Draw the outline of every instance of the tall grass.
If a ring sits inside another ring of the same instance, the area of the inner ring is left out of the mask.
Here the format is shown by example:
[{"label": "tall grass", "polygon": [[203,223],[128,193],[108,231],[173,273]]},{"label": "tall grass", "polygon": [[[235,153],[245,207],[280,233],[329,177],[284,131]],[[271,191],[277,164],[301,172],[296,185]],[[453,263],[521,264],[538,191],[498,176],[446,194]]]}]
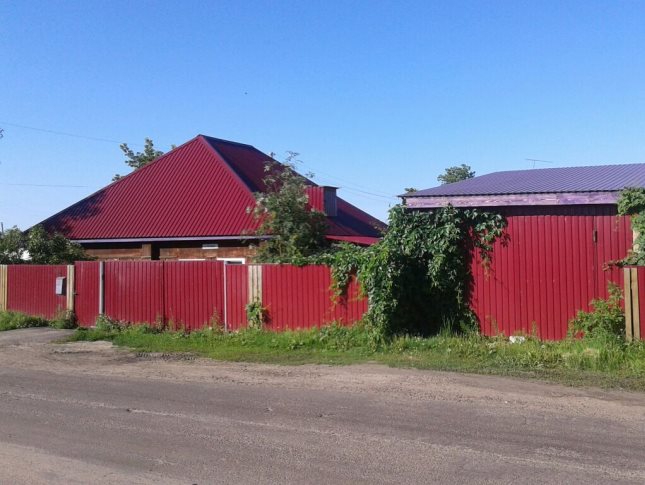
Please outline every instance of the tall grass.
[{"label": "tall grass", "polygon": [[76,328],[76,323],[74,313],[65,311],[61,312],[51,321],[39,316],[31,316],[20,312],[6,311],[0,313],[0,331],[38,327],[51,327],[61,329],[67,329]]}]

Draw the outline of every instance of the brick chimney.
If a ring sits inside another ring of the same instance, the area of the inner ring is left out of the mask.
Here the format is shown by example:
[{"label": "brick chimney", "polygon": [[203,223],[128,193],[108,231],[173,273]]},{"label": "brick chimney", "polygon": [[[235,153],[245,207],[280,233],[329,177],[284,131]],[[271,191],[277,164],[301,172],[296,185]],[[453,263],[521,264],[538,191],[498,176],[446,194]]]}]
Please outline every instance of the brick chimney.
[{"label": "brick chimney", "polygon": [[313,209],[322,212],[327,216],[334,217],[337,215],[337,196],[336,194],[337,188],[329,186],[310,186],[305,189],[309,199],[309,206]]}]

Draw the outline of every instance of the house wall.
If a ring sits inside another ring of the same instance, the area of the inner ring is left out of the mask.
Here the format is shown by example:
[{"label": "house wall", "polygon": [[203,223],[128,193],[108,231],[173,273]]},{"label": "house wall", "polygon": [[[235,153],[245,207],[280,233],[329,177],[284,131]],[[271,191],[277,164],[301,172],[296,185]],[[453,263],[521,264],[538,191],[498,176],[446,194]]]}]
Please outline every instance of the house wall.
[{"label": "house wall", "polygon": [[88,255],[99,260],[195,260],[212,260],[220,258],[244,258],[249,259],[255,256],[256,248],[248,243],[243,243],[239,241],[223,241],[217,242],[219,248],[209,249],[203,249],[202,244],[214,242],[199,241],[144,243],[84,243],[83,246]]},{"label": "house wall", "polygon": [[579,310],[589,310],[591,300],[608,297],[607,288],[609,281],[623,287],[623,272],[609,263],[625,257],[632,244],[632,231],[629,217],[617,216],[616,205],[571,205],[571,206],[491,208],[504,214],[508,223],[506,240],[499,240],[495,243],[490,268],[484,267],[478,257],[474,258],[472,267],[473,283],[471,290],[471,305],[477,316],[484,334],[491,335],[502,333],[506,335],[537,332],[541,338],[554,340],[566,337],[569,322]]}]

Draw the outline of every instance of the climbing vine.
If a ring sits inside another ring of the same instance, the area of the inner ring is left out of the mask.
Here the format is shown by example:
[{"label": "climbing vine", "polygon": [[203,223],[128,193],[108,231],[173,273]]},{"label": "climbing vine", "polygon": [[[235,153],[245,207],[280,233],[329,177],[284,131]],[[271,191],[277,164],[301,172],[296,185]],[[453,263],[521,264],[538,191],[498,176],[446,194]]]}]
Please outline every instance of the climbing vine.
[{"label": "climbing vine", "polygon": [[501,215],[474,209],[461,209],[450,206],[426,212],[410,211],[401,206],[396,206],[389,213],[389,228],[380,242],[368,248],[359,248],[348,245],[338,247],[333,251],[317,257],[315,262],[330,264],[337,289],[342,290],[355,274],[369,300],[368,322],[384,336],[403,333],[420,334],[436,333],[442,326],[474,321],[467,302],[471,283],[470,264],[473,252],[478,251],[484,264],[489,264],[493,243],[504,233],[505,221]]},{"label": "climbing vine", "polygon": [[636,238],[634,241],[633,248],[629,255],[618,263],[624,265],[645,265],[645,189],[641,188],[628,188],[621,192],[618,202],[618,211],[619,215],[630,216],[632,228],[636,233]]}]

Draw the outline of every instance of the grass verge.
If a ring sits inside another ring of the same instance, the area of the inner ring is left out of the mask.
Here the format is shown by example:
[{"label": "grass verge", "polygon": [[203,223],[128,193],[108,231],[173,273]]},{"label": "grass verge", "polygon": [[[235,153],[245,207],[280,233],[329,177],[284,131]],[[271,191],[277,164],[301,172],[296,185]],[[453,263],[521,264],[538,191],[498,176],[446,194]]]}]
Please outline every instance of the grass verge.
[{"label": "grass verge", "polygon": [[110,324],[99,324],[95,329],[78,329],[69,340],[78,341],[108,340],[117,345],[128,347],[140,352],[189,353],[220,360],[288,364],[351,364],[373,362],[392,366],[535,378],[576,386],[594,386],[645,391],[645,342],[627,344],[616,338],[570,339],[557,342],[545,342],[529,337],[522,343],[510,343],[505,337],[489,338],[476,335],[460,336],[446,334],[428,338],[399,337],[386,342],[377,340],[361,325],[348,328],[335,325],[306,331],[276,333],[257,330],[247,330],[236,333],[223,333],[212,330],[195,331],[191,333],[162,331],[143,325],[121,327]]},{"label": "grass verge", "polygon": [[52,320],[48,320],[42,317],[27,315],[19,312],[7,311],[2,311],[0,314],[0,331],[4,331],[27,328],[40,327],[49,327],[61,329],[70,329],[76,327],[74,315],[68,312],[62,312]]}]

